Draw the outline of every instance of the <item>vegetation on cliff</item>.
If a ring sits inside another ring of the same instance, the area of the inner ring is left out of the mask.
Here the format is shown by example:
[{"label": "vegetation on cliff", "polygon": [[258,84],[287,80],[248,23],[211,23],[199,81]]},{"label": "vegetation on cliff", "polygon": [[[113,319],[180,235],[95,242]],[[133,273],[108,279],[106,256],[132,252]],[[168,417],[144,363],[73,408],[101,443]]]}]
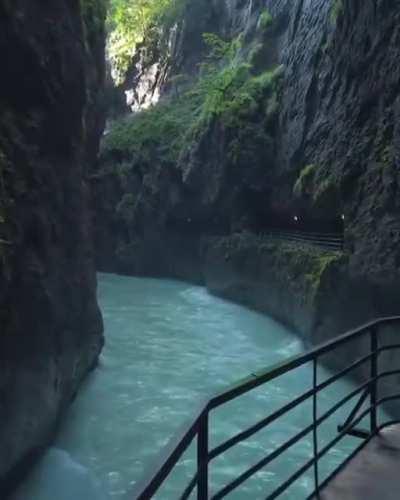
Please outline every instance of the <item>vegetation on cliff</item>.
[{"label": "vegetation on cliff", "polygon": [[175,90],[168,99],[148,109],[116,121],[105,138],[103,144],[103,153],[106,158],[110,154],[118,158],[144,162],[157,158],[162,162],[176,162],[191,144],[216,120],[231,133],[232,138],[230,151],[234,153],[238,146],[239,137],[256,116],[261,129],[268,127],[276,114],[278,106],[280,80],[283,73],[282,67],[274,67],[257,73],[251,63],[246,61],[240,56],[243,40],[241,35],[227,41],[212,33],[205,33],[203,37],[209,53],[200,66],[199,77],[182,91]]},{"label": "vegetation on cliff", "polygon": [[169,92],[159,103],[141,111],[113,121],[103,140],[99,175],[112,176],[119,188],[113,216],[125,227],[124,235],[131,235],[131,228],[141,216],[132,214],[149,209],[138,205],[134,200],[141,197],[137,191],[129,199],[129,203],[125,203],[124,195],[130,193],[138,178],[143,180],[145,175],[151,176],[159,167],[165,167],[171,175],[176,167],[182,171],[196,162],[195,156],[217,130],[221,137],[221,146],[225,152],[222,160],[228,171],[246,169],[271,167],[273,139],[277,126],[283,68],[271,62],[261,67],[253,62],[252,52],[256,45],[261,46],[261,50],[268,50],[268,32],[274,25],[270,12],[263,10],[257,25],[263,24],[262,31],[258,33],[256,43],[249,44],[245,42],[243,34],[237,34],[229,39],[220,37],[215,33],[207,32],[199,35],[203,47],[195,75],[174,74],[169,80]]},{"label": "vegetation on cliff", "polygon": [[299,173],[293,188],[293,195],[298,199],[309,204],[315,210],[319,212],[325,213],[337,218],[342,216],[342,211],[339,190],[336,180],[328,169],[316,164],[308,164]]},{"label": "vegetation on cliff", "polygon": [[194,86],[180,96],[141,112],[134,116],[126,117],[114,123],[112,128],[105,138],[103,144],[103,154],[113,153],[120,157],[126,157],[147,160],[156,154],[167,160],[175,161],[196,136],[209,125],[212,120],[217,119],[227,128],[239,130],[251,116],[259,112],[270,118],[275,113],[279,81],[282,71],[278,68],[253,76],[247,63],[216,69],[209,69]]},{"label": "vegetation on cliff", "polygon": [[332,6],[331,9],[331,19],[334,23],[335,22],[341,17],[344,11],[344,5],[343,0],[333,0]]},{"label": "vegetation on cliff", "polygon": [[162,32],[166,31],[178,20],[180,12],[183,10],[186,0],[110,0],[107,22],[109,34],[108,49],[110,60],[113,67],[113,76],[119,83],[123,78],[131,62],[136,49],[137,45],[143,42],[145,38],[147,43],[161,36]]},{"label": "vegetation on cliff", "polygon": [[326,292],[325,287],[330,285],[330,275],[347,264],[347,256],[342,252],[328,250],[307,244],[301,244],[265,238],[248,233],[241,233],[222,238],[215,238],[209,240],[211,254],[223,256],[226,263],[235,268],[240,268],[241,272],[250,272],[252,265],[252,258],[257,255],[256,261],[262,261],[266,264],[264,268],[265,273],[269,275],[269,279],[273,281],[274,285],[280,287],[287,286],[296,288],[299,300],[302,300],[310,306],[315,305],[317,300]]}]

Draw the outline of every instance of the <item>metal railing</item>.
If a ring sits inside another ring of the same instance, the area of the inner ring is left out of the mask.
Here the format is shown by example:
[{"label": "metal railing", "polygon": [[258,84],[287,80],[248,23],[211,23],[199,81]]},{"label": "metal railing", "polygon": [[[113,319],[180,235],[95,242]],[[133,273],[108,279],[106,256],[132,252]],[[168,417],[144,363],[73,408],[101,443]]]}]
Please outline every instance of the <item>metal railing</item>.
[{"label": "metal railing", "polygon": [[[379,355],[383,352],[400,348],[400,342],[379,346],[379,333],[381,327],[400,323],[400,316],[378,319],[327,342],[302,354],[295,356],[264,371],[254,374],[208,400],[202,406],[194,419],[185,430],[180,433],[177,442],[173,440],[166,449],[158,467],[152,470],[149,476],[139,484],[133,497],[138,500],[149,500],[156,494],[191,443],[197,441],[197,470],[186,488],[178,498],[182,500],[188,499],[197,487],[197,500],[219,500],[238,488],[244,482],[284,453],[308,434],[312,434],[313,448],[312,457],[285,481],[278,485],[274,491],[266,498],[270,500],[275,499],[284,492],[298,479],[313,467],[314,491],[310,497],[319,497],[319,491],[365,444],[372,436],[376,435],[383,426],[378,424],[378,408],[384,403],[400,398],[400,393],[384,397],[378,397],[378,381],[383,378],[400,374],[400,370],[379,372],[378,367]],[[258,422],[212,449],[209,448],[209,414],[215,409],[253,390],[303,366],[311,362],[313,366],[313,383],[312,387]],[[309,425],[293,436],[218,491],[210,497],[208,473],[210,462],[230,449],[271,424],[307,400],[311,400],[313,409]],[[318,362],[325,355],[334,353],[339,348],[353,341],[364,338],[368,340],[369,352],[352,362],[348,366],[322,382],[318,382],[317,375]],[[369,362],[369,376],[353,390],[320,416],[317,411],[318,394],[333,383],[351,373]],[[349,456],[349,457],[324,480],[320,483],[318,466],[322,457],[346,435],[350,435],[366,439]],[[340,408],[357,396],[360,397],[344,424],[338,427],[336,436],[327,444],[320,448],[318,442],[318,428]],[[356,426],[369,415],[369,430],[360,430]],[[369,406],[360,412],[369,399]]]},{"label": "metal railing", "polygon": [[294,242],[313,245],[332,250],[337,251],[343,250],[344,242],[343,234],[339,233],[319,233],[313,232],[291,231],[270,230],[260,234],[263,238]]}]

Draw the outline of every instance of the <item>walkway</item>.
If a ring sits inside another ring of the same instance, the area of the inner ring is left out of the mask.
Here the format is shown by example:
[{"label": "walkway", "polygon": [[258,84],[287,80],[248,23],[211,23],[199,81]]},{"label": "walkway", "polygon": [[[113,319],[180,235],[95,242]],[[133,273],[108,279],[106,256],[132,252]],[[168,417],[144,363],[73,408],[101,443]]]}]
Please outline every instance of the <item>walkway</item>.
[{"label": "walkway", "polygon": [[343,234],[337,233],[321,233],[298,231],[287,231],[271,230],[261,234],[262,237],[269,239],[274,239],[282,241],[287,241],[311,245],[320,247],[334,251],[342,251],[344,242]]},{"label": "walkway", "polygon": [[380,434],[372,439],[322,491],[320,496],[320,500],[396,500],[400,499],[400,424],[382,429]]}]

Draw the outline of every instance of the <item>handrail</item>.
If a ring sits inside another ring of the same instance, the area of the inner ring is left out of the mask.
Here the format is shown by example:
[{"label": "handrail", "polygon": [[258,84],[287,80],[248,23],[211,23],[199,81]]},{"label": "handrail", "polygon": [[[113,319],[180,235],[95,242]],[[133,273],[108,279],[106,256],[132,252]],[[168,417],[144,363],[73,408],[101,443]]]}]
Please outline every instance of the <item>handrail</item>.
[{"label": "handrail", "polygon": [[[377,408],[384,403],[396,399],[400,399],[400,395],[379,398],[377,384],[379,379],[396,374],[400,374],[400,369],[379,373],[378,368],[378,357],[381,352],[392,349],[400,349],[400,344],[379,346],[378,334],[381,327],[400,323],[400,315],[376,319],[309,350],[263,370],[256,372],[234,384],[201,404],[198,411],[192,419],[167,446],[160,459],[160,465],[137,485],[134,498],[138,500],[147,500],[153,497],[178,462],[185,451],[196,438],[198,442],[197,472],[180,498],[187,499],[197,485],[197,500],[208,500],[208,467],[212,460],[232,447],[265,427],[307,399],[313,397],[314,411],[312,423],[289,440],[291,444],[281,446],[280,453],[276,450],[259,462],[261,468],[285,451],[291,446],[298,435],[304,436],[313,431],[314,456],[305,470],[314,465],[315,485],[315,494],[319,492],[318,461],[335,444],[347,434],[364,437],[363,431],[358,431],[355,427],[366,415],[370,416],[370,430],[368,435],[371,436],[379,430],[377,419]],[[208,449],[208,420],[211,411],[270,381],[311,361],[314,367],[314,380],[313,387],[267,417],[211,450]],[[318,385],[316,377],[316,368],[319,358],[345,344],[366,335],[370,336],[370,352]],[[370,377],[321,416],[317,417],[316,406],[317,396],[320,391],[360,366],[366,362],[370,362]],[[358,401],[355,408],[351,413],[344,426],[340,426],[338,434],[333,440],[331,446],[318,450],[317,431],[320,424],[361,391],[362,402]],[[220,490],[212,499],[222,498],[258,470],[254,466]],[[361,419],[357,414],[367,396],[366,391],[370,397],[370,406],[362,414]],[[289,487],[299,477],[294,473],[295,478],[286,485],[286,482],[279,486],[276,491]],[[273,492],[268,498],[277,498]]]},{"label": "handrail", "polygon": [[294,231],[269,230],[260,234],[263,238],[283,240],[284,241],[294,241],[302,243],[310,244],[338,251],[342,250],[344,245],[344,240],[343,233],[322,233],[298,231]]}]

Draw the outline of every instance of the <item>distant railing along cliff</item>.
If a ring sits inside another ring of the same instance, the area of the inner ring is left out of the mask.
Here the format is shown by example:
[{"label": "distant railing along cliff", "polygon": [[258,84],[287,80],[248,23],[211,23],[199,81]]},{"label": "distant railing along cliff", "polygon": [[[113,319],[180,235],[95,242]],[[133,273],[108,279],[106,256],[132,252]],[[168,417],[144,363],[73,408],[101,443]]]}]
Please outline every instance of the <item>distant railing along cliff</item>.
[{"label": "distant railing along cliff", "polygon": [[313,245],[332,250],[340,251],[343,250],[344,242],[343,234],[339,233],[319,233],[313,232],[291,231],[270,230],[260,234],[263,238],[270,239],[274,239],[284,241],[290,241]]}]

